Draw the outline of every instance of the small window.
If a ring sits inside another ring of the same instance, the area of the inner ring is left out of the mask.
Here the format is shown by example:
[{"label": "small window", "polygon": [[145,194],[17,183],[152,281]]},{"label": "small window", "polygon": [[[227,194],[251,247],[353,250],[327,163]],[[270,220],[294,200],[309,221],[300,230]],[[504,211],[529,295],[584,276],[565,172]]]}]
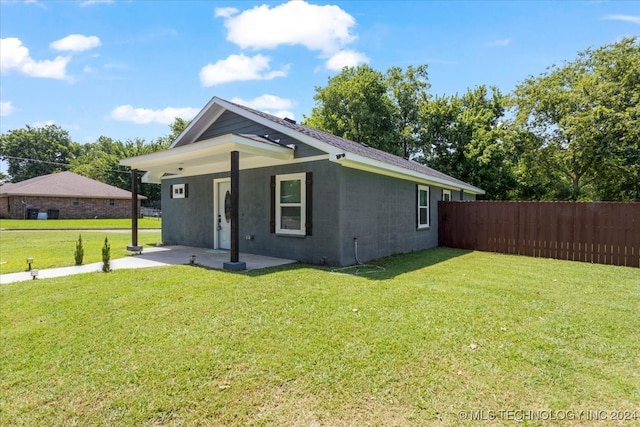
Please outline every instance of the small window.
[{"label": "small window", "polygon": [[79,199],[77,198],[73,198],[72,201],[72,203],[74,206],[79,205]]},{"label": "small window", "polygon": [[111,206],[115,206],[115,199],[109,199],[109,205]]},{"label": "small window", "polygon": [[306,209],[305,173],[302,173],[276,176],[276,233],[282,234],[305,235]]},{"label": "small window", "polygon": [[429,186],[418,185],[417,208],[418,229],[429,228]]},{"label": "small window", "polygon": [[443,189],[442,192],[442,200],[445,201],[451,201],[451,190],[445,189]]}]

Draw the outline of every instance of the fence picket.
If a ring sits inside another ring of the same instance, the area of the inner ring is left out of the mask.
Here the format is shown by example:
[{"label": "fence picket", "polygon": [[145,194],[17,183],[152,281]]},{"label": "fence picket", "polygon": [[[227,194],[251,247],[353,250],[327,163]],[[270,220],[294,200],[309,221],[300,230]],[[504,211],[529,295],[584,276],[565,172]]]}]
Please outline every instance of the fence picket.
[{"label": "fence picket", "polygon": [[640,267],[640,203],[602,202],[501,202],[479,201],[458,201],[454,202],[439,202],[439,245],[445,246],[523,255],[571,260],[586,262]]}]

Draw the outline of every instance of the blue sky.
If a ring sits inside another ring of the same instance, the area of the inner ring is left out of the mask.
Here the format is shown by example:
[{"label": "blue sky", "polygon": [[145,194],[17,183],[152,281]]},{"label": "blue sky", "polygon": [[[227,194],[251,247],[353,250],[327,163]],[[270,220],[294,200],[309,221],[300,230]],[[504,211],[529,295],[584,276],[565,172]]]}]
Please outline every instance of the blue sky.
[{"label": "blue sky", "polygon": [[389,67],[428,64],[432,95],[451,95],[481,84],[494,85],[507,93],[530,75],[539,75],[548,66],[576,58],[577,52],[640,34],[640,2],[626,1],[496,1],[308,1],[281,2],[267,1],[30,1],[0,0],[1,75],[0,84],[0,131],[54,123],[69,131],[73,140],[82,143],[94,141],[101,135],[123,140],[139,137],[149,140],[167,134],[174,116],[190,119],[215,95],[281,116],[288,116],[300,120],[311,112],[316,86],[326,86],[329,77],[336,75],[342,66],[366,63],[384,73]]}]

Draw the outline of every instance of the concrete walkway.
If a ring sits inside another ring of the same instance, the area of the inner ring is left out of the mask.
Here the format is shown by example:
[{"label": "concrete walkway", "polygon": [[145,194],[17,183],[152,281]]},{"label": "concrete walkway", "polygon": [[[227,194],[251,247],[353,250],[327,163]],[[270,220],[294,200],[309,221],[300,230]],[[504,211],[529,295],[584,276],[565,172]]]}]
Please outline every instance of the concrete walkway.
[{"label": "concrete walkway", "polygon": [[[230,260],[229,252],[225,251],[183,246],[146,247],[141,255],[130,255],[120,258],[111,260],[110,264],[111,270],[124,269],[131,269],[190,264],[191,255],[195,255],[195,264],[209,268],[222,269],[224,263]],[[38,270],[38,279],[52,278],[84,273],[99,272],[102,268],[102,262],[84,265]],[[247,270],[252,270],[294,263],[297,261],[257,255],[240,253],[240,261],[246,262]],[[0,284],[4,284],[22,281],[32,280],[31,272],[27,271],[0,275]]]}]

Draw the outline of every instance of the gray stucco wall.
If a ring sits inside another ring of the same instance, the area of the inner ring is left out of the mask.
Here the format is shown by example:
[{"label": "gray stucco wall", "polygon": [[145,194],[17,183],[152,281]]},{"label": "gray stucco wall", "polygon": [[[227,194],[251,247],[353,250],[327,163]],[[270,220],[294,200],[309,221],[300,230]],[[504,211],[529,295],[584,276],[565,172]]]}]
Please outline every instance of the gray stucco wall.
[{"label": "gray stucco wall", "polygon": [[[350,265],[356,263],[354,236],[357,240],[359,262],[365,262],[372,259],[434,247],[438,244],[437,232],[438,224],[437,201],[442,199],[442,190],[438,187],[430,186],[430,228],[417,229],[417,183],[348,168],[326,161],[316,161],[275,167],[240,171],[240,252],[282,257],[315,264],[326,262],[331,265]],[[213,179],[230,176],[225,173],[167,180],[163,180],[163,223],[162,238],[165,243],[214,248],[214,208]],[[313,232],[311,236],[297,237],[276,235],[270,232],[270,176],[299,172],[313,172]],[[184,199],[169,199],[171,184],[187,183],[189,196]],[[244,240],[246,235],[252,235],[254,240]]]},{"label": "gray stucco wall", "polygon": [[417,229],[417,183],[347,168],[342,168],[341,173],[341,201],[340,205],[341,215],[341,265],[349,265],[355,263],[355,249],[354,238],[357,239],[358,260],[362,262],[395,254],[420,250],[437,246],[437,200],[441,200],[441,189],[430,185],[430,227],[426,229]]},{"label": "gray stucco wall", "polygon": [[[340,166],[327,162],[309,162],[268,168],[253,169],[240,171],[240,237],[239,248],[241,252],[281,257],[317,264],[325,261],[332,264],[339,264],[338,229],[338,210],[334,208],[338,203],[338,175],[335,169]],[[164,243],[214,248],[214,206],[213,179],[228,177],[227,173],[167,180],[162,183],[163,205],[163,221],[162,238]],[[311,236],[294,237],[277,235],[270,232],[270,176],[299,172],[313,172],[313,228]],[[188,197],[184,199],[173,199],[169,198],[171,184],[188,183]],[[245,240],[245,235],[252,235],[254,240]]]}]

